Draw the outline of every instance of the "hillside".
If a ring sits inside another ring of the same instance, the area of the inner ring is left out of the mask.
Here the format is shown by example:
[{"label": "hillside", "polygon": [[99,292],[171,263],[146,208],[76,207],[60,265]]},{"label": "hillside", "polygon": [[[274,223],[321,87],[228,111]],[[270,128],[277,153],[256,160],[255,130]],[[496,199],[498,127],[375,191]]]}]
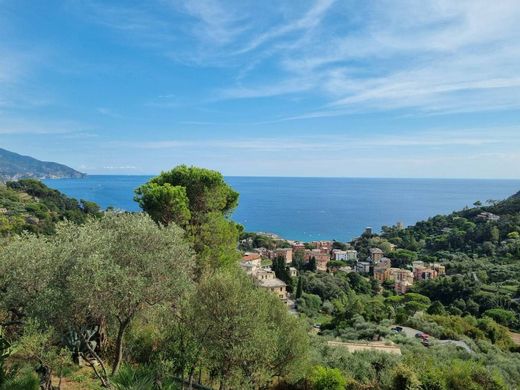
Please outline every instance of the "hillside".
[{"label": "hillside", "polygon": [[58,163],[41,161],[31,157],[22,155],[0,148],[0,182],[5,182],[11,180],[17,180],[23,178],[45,179],[50,178],[81,178],[86,175],[67,166]]},{"label": "hillside", "polygon": [[32,179],[23,179],[19,181],[8,182],[4,185],[0,183],[0,237],[28,231],[36,233],[49,234],[53,233],[56,222],[66,219],[78,223],[84,223],[88,216],[99,216],[99,207],[95,203],[82,200],[78,201],[68,197],[56,190],[49,188],[39,181]]},{"label": "hillside", "polygon": [[391,260],[392,266],[408,269],[412,269],[412,263],[418,260],[429,263],[439,263],[445,266],[447,277],[428,280],[413,284],[412,291],[426,296],[433,302],[437,302],[441,309],[450,315],[473,316],[477,318],[491,317],[498,322],[516,331],[520,331],[520,240],[520,192],[502,201],[489,200],[484,203],[476,201],[473,207],[454,212],[448,215],[438,215],[403,229],[397,226],[383,227],[381,235],[365,235],[353,241],[352,245],[362,254],[366,254],[369,247],[381,248]]},{"label": "hillside", "polygon": [[511,257],[520,258],[520,246],[517,242],[520,234],[520,192],[502,201],[487,201],[486,207],[479,202],[475,202],[475,207],[469,208],[446,215],[439,215],[418,223],[405,229],[400,230],[394,227],[384,227],[382,236],[401,247],[414,251],[420,249],[427,254],[436,256],[438,252],[461,253],[468,255],[488,256],[496,258],[505,257]]}]

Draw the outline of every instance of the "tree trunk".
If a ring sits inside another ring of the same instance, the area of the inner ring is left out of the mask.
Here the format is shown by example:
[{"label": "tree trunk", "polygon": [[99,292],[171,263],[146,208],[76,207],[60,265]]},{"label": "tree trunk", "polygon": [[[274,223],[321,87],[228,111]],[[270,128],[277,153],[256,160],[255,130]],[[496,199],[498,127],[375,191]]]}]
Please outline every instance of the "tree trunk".
[{"label": "tree trunk", "polygon": [[190,371],[189,376],[188,382],[189,381],[188,387],[189,385],[188,389],[191,390],[193,389],[193,382],[195,370],[194,366]]},{"label": "tree trunk", "polygon": [[[91,347],[81,330],[77,330],[77,331],[91,356],[87,357],[84,357],[86,362],[88,363],[93,370],[95,374],[101,382],[103,387],[110,388],[110,384],[108,378],[107,372],[104,364],[102,360],[96,352]],[[95,365],[91,360],[90,357],[94,357],[94,358],[99,364],[102,370],[102,374],[97,371]]]},{"label": "tree trunk", "polygon": [[52,390],[52,384],[51,380],[52,376],[51,375],[51,371],[49,367],[43,364],[40,364],[40,367],[36,370],[39,375],[40,379],[40,390]]},{"label": "tree trunk", "polygon": [[123,355],[123,338],[130,321],[128,318],[123,321],[119,321],[120,323],[117,336],[115,348],[115,355],[113,364],[112,369],[112,375],[114,375],[118,370],[121,364],[122,359]]}]

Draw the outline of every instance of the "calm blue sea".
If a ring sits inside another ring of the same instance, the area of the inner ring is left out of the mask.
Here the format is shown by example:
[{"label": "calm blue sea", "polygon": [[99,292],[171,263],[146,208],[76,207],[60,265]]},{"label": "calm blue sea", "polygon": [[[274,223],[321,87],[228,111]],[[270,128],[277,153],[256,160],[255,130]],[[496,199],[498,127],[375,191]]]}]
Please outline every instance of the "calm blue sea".
[{"label": "calm blue sea", "polygon": [[[476,200],[503,199],[520,190],[520,180],[395,179],[349,178],[314,178],[226,177],[227,182],[240,193],[240,204],[233,216],[234,220],[244,225],[248,231],[260,231],[276,233],[288,239],[309,240],[326,239],[349,240],[359,235],[368,225],[377,231],[384,225],[392,225],[399,221],[409,225],[432,216],[457,210],[470,205]],[[111,206],[133,212],[139,209],[133,198],[133,190],[148,180],[150,176],[107,176],[93,175],[83,179],[44,180],[46,184],[72,197],[94,201],[103,207]]]}]

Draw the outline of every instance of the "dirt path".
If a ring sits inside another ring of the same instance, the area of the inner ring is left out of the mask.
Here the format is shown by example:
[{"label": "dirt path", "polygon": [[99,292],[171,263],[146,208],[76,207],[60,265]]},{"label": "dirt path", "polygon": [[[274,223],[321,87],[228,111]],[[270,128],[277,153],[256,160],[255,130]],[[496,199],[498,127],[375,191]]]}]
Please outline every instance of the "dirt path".
[{"label": "dirt path", "polygon": [[520,333],[511,332],[511,330],[509,333],[513,341],[516,345],[520,345]]}]

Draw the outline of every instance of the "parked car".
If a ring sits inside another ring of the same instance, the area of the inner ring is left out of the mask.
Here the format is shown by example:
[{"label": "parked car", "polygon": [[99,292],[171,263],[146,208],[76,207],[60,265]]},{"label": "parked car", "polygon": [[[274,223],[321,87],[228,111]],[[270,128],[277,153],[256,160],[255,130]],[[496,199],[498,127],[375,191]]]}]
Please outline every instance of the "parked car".
[{"label": "parked car", "polygon": [[402,332],[403,328],[399,326],[397,326],[393,328],[390,329],[395,332],[400,333]]}]

